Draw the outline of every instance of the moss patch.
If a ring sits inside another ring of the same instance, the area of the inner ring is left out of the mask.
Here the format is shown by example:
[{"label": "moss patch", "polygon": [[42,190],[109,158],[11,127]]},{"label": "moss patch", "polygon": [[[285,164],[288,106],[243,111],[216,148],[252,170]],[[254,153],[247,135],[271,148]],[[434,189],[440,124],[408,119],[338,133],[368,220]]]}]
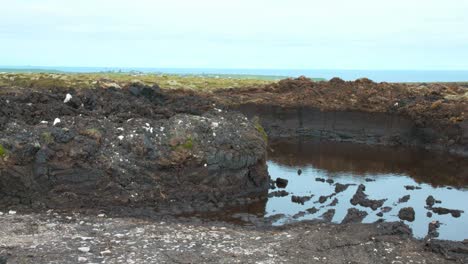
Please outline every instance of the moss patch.
[{"label": "moss patch", "polygon": [[49,132],[45,132],[43,133],[42,133],[40,137],[42,142],[46,144],[50,144],[54,142],[54,140],[55,140],[53,135]]},{"label": "moss patch", "polygon": [[171,139],[169,143],[171,147],[173,150],[182,149],[189,150],[193,149],[194,145],[194,144],[193,140],[191,136],[188,137],[184,139],[182,138],[175,138]]},{"label": "moss patch", "polygon": [[193,139],[190,137],[189,136],[186,140],[181,146],[182,147],[185,149],[193,149]]},{"label": "moss patch", "polygon": [[7,154],[7,150],[3,147],[4,146],[0,144],[0,157],[2,157],[2,158],[6,156]]},{"label": "moss patch", "polygon": [[254,123],[254,125],[256,129],[261,135],[266,142],[268,142],[268,136],[266,132],[260,123],[260,121],[258,117],[254,117],[253,121]]}]

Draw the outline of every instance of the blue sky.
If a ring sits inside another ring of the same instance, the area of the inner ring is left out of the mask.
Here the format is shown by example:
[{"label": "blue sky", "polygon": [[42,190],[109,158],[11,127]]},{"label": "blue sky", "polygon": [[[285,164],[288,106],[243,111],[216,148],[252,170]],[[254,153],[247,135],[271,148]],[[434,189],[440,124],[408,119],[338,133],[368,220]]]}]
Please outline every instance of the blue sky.
[{"label": "blue sky", "polygon": [[389,1],[367,0],[329,0],[325,1],[299,0],[240,0],[232,1],[210,0],[185,1],[131,0],[86,0],[74,1],[52,0],[0,0],[1,11],[0,22],[0,65],[132,67],[229,68],[332,69],[371,69],[468,70],[468,0],[395,0]]}]

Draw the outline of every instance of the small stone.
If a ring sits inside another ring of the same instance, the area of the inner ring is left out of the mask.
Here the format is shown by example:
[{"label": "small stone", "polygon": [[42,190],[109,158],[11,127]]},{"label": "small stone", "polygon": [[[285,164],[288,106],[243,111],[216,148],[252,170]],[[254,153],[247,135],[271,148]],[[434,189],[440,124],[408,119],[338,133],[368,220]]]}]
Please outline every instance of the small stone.
[{"label": "small stone", "polygon": [[68,103],[72,98],[72,95],[68,93],[67,92],[65,99],[64,98],[64,103]]},{"label": "small stone", "polygon": [[79,247],[78,250],[83,253],[86,253],[90,251],[90,247]]},{"label": "small stone", "polygon": [[54,123],[53,121],[53,126],[55,126],[55,125],[60,123],[62,121],[58,118],[55,118]]},{"label": "small stone", "polygon": [[286,188],[287,184],[288,184],[288,180],[286,179],[281,178],[277,178],[276,180],[276,184],[278,188]]},{"label": "small stone", "polygon": [[410,195],[406,195],[404,196],[400,198],[399,197],[398,203],[405,203],[409,201],[410,197]]},{"label": "small stone", "polygon": [[80,263],[85,262],[87,261],[87,258],[83,257],[78,257],[78,262],[82,262]]},{"label": "small stone", "polygon": [[404,220],[412,222],[415,220],[415,212],[413,208],[411,207],[408,207],[400,209],[399,214],[398,212],[398,217],[402,220]]},{"label": "small stone", "polygon": [[105,251],[101,251],[100,254],[103,255],[110,255],[111,253],[111,251],[109,250],[103,250]]},{"label": "small stone", "polygon": [[18,212],[11,210],[7,213],[10,215],[14,215]]}]

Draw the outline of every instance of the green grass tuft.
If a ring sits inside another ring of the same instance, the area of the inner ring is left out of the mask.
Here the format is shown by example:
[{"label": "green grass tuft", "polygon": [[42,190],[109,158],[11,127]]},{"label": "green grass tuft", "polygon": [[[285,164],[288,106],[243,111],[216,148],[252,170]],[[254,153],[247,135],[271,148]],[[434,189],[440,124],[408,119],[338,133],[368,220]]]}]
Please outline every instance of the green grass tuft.
[{"label": "green grass tuft", "polygon": [[7,154],[7,150],[3,147],[4,146],[0,144],[0,157],[2,158],[6,156]]}]

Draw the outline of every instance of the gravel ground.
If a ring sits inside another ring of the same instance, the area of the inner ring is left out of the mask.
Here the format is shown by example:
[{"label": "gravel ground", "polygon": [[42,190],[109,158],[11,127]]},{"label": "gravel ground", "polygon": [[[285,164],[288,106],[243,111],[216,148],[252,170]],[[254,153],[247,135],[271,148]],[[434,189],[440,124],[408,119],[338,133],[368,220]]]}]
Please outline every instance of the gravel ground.
[{"label": "gravel ground", "polygon": [[41,213],[24,213],[11,211],[0,214],[0,263],[395,263],[455,263],[444,259],[441,255],[424,250],[424,243],[410,238],[405,232],[405,226],[398,223],[337,225],[322,223],[303,222],[281,227],[266,227],[240,226],[217,222],[205,222],[195,219],[182,219],[168,218],[161,220],[134,218],[114,218],[101,214],[86,214],[49,211]]}]

